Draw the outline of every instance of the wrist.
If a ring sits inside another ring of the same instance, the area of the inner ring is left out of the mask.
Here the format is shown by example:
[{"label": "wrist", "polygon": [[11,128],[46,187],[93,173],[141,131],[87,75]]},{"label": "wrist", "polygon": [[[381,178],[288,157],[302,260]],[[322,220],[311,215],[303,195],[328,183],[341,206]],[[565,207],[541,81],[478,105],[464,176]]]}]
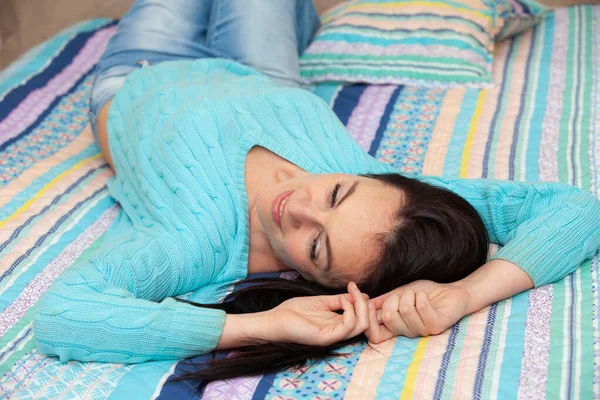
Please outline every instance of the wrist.
[{"label": "wrist", "polygon": [[533,287],[533,282],[527,273],[517,265],[505,260],[496,259],[488,262],[468,276],[454,283],[464,289],[468,295],[467,313],[470,314],[476,312],[493,303],[515,295]]},{"label": "wrist", "polygon": [[237,314],[226,314],[224,326],[222,334],[216,348],[218,350],[238,347],[252,345],[262,341],[266,341],[271,340],[269,335],[270,327],[270,320],[268,312],[257,312],[259,313]]}]

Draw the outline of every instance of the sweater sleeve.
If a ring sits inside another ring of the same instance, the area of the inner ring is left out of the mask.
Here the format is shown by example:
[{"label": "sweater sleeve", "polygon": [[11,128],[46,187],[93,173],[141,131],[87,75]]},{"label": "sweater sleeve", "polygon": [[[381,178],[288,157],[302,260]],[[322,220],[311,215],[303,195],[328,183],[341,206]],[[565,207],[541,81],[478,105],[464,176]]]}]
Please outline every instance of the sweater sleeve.
[{"label": "sweater sleeve", "polygon": [[448,179],[422,176],[416,178],[433,185],[447,189],[466,199],[480,214],[490,235],[490,240],[503,246],[490,258],[505,260],[516,264],[529,274],[536,287],[559,280],[576,269],[582,261],[592,256],[600,246],[600,201],[588,193],[574,186],[555,183],[524,183],[508,181],[485,180]]},{"label": "sweater sleeve", "polygon": [[172,265],[174,247],[150,233],[134,228],[124,214],[120,226],[126,226],[115,233],[109,231],[105,240],[106,250],[77,266],[58,279],[40,301],[33,322],[35,339],[40,350],[45,354],[59,356],[62,362],[70,360],[128,363],[136,363],[152,360],[179,359],[209,352],[215,348],[223,329],[225,313],[219,310],[196,307],[175,300],[169,297],[181,294],[182,281],[191,279],[183,275],[186,269]]}]

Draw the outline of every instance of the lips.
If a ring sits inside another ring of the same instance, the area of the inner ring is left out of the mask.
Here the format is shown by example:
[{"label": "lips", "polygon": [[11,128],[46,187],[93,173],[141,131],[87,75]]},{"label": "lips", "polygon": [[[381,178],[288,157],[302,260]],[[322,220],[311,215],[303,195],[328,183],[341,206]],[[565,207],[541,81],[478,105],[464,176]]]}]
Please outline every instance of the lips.
[{"label": "lips", "polygon": [[287,199],[294,191],[287,191],[278,195],[273,202],[272,207],[272,215],[275,222],[281,230],[281,219]]}]

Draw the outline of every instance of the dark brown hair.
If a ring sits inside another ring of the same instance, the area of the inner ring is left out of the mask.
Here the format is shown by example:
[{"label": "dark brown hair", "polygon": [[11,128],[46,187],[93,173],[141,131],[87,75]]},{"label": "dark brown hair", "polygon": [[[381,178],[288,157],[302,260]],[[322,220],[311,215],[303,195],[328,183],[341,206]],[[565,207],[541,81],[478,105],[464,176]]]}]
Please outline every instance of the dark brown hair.
[{"label": "dark brown hair", "polygon": [[[395,215],[397,223],[392,231],[375,238],[381,254],[377,261],[367,269],[370,273],[358,284],[360,289],[372,298],[419,279],[427,279],[442,283],[458,281],[486,263],[489,239],[485,225],[476,211],[466,200],[450,191],[398,174],[364,175],[398,190],[402,204]],[[362,336],[328,346],[310,346],[291,343],[264,342],[235,349],[234,354],[226,358],[213,359],[194,371],[172,380],[193,380],[202,387],[212,380],[227,379],[247,375],[265,374],[336,356],[336,350],[347,344],[363,340]],[[225,297],[223,304],[191,304],[199,306],[220,309],[232,314],[266,311],[293,297],[325,295],[345,292],[345,287],[326,288],[299,278],[293,280],[280,278],[248,279],[242,287]]]}]

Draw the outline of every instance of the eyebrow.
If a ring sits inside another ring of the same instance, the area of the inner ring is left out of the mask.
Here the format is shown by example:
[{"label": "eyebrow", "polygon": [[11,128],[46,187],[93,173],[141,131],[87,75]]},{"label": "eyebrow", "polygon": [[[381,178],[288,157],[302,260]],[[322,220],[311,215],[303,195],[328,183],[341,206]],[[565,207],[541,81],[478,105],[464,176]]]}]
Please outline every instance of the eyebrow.
[{"label": "eyebrow", "polygon": [[[327,259],[328,263],[326,267],[326,271],[329,271],[331,267],[332,263],[332,256],[330,243],[329,239],[329,235],[326,235],[325,240],[326,247],[328,256],[327,255]],[[358,180],[353,183],[349,189],[345,194],[338,202],[336,206],[336,208],[340,206],[344,200],[354,193],[359,182]]]}]

